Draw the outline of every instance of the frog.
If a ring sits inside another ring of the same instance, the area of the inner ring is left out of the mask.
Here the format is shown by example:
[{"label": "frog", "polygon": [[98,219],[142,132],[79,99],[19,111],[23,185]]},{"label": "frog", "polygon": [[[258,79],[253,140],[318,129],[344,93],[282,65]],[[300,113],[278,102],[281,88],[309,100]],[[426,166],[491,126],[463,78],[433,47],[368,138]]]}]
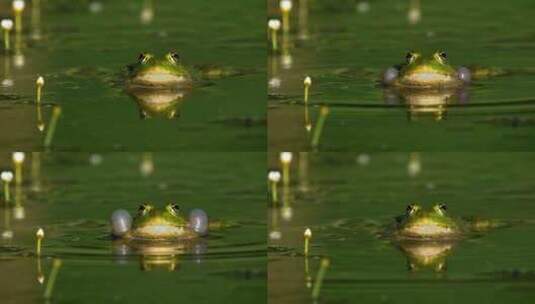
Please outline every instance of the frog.
[{"label": "frog", "polygon": [[139,88],[145,89],[166,90],[177,90],[186,91],[194,87],[211,85],[210,81],[228,77],[240,76],[255,71],[250,69],[239,69],[211,64],[195,65],[188,67],[182,63],[181,56],[175,51],[171,51],[161,58],[151,53],[143,52],[139,54],[137,62],[126,66],[126,85],[128,90]]},{"label": "frog", "polygon": [[406,62],[393,67],[388,68],[383,74],[382,81],[383,85],[392,87],[412,89],[454,88],[461,87],[471,82],[471,71],[465,67],[456,68],[449,64],[447,54],[443,51],[434,52],[431,56],[425,56],[418,52],[411,51],[406,54]]},{"label": "frog", "polygon": [[389,237],[395,246],[406,256],[408,269],[410,271],[416,271],[428,268],[432,269],[436,272],[444,272],[446,269],[446,259],[461,240],[473,236],[479,236],[495,228],[507,226],[507,223],[501,221],[476,217],[459,218],[450,215],[446,204],[441,203],[435,204],[430,208],[424,208],[418,203],[407,205],[405,213],[396,217],[394,223],[387,228],[387,233],[383,235]]},{"label": "frog", "polygon": [[112,236],[123,240],[134,241],[181,241],[194,239],[207,234],[208,228],[208,219],[206,213],[200,209],[196,209],[191,212],[188,221],[184,216],[180,208],[177,204],[173,203],[167,204],[161,211],[151,203],[144,203],[140,205],[134,218],[132,219],[127,211],[121,209],[114,212],[111,218]]},{"label": "frog", "polygon": [[405,213],[396,217],[393,227],[390,227],[391,231],[390,235],[397,241],[410,240],[427,241],[425,240],[438,241],[460,240],[467,237],[471,234],[484,232],[505,225],[499,221],[474,217],[459,218],[449,215],[447,205],[442,203],[435,204],[432,208],[425,209],[420,205],[415,203],[407,205]]},{"label": "frog", "polygon": [[139,54],[137,62],[127,66],[127,88],[133,88],[140,87],[144,88],[161,89],[182,89],[191,88],[193,81],[191,73],[182,63],[179,55],[176,51],[171,51],[161,58],[146,52]]}]

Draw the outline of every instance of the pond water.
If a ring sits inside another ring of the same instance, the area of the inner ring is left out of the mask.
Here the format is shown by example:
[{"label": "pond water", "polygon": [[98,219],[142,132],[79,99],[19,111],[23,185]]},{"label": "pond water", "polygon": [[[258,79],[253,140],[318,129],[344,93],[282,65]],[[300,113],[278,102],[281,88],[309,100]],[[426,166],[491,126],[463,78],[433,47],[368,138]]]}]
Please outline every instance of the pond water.
[{"label": "pond water", "polygon": [[[304,151],[311,149],[311,135],[306,129],[303,98],[303,80],[308,74],[312,79],[311,94],[308,108],[313,127],[316,123],[320,105],[327,105],[330,111],[326,119],[318,149],[325,151],[367,151],[376,150],[399,151],[429,150],[438,151],[523,151],[533,149],[534,124],[535,80],[535,58],[531,55],[535,49],[534,31],[530,25],[535,2],[526,0],[511,1],[505,9],[501,1],[428,2],[424,1],[350,1],[301,1],[292,16],[293,30],[286,38],[281,37],[282,51],[269,55],[269,108],[268,112],[269,148],[275,151],[285,150]],[[422,97],[393,98],[376,83],[385,68],[404,62],[408,50],[422,51],[425,55],[440,49],[446,52],[450,63],[456,66],[478,66],[505,70],[503,75],[476,80],[464,91],[460,99],[441,94]],[[278,1],[270,1],[270,16],[277,16]],[[428,103],[423,107],[417,107],[417,101]]]},{"label": "pond water", "polygon": [[[2,83],[0,90],[0,142],[5,149],[41,150],[52,119],[52,106],[60,106],[61,110],[50,149],[64,151],[128,150],[189,151],[264,151],[266,146],[265,113],[265,46],[263,31],[264,4],[254,1],[239,3],[185,1],[115,0],[111,1],[41,1],[40,20],[32,17],[31,6],[25,10],[24,21],[25,29],[15,54],[1,55],[0,64]],[[137,62],[140,52],[149,52],[161,56],[172,50],[177,51],[187,67],[214,65],[229,71],[234,71],[236,75],[200,82],[183,100],[176,94],[155,94],[144,97],[145,103],[129,96],[125,91],[121,74],[126,65]],[[35,83],[38,74],[44,76],[45,82],[41,120],[39,120],[35,103]],[[146,119],[141,118],[141,111],[151,107],[150,101],[159,101],[161,108]],[[1,14],[10,12],[11,1],[0,1]],[[46,126],[43,133],[37,129],[42,122]]]},{"label": "pond water", "polygon": [[[268,295],[270,303],[311,303],[311,288],[306,284],[315,280],[321,257],[328,257],[330,261],[320,295],[319,303],[514,303],[531,303],[535,295],[535,247],[531,241],[535,229],[533,179],[535,153],[376,153],[368,154],[346,153],[302,153],[292,163],[292,183],[289,189],[287,204],[293,212],[291,217],[281,208],[271,208]],[[451,216],[477,216],[483,218],[500,220],[508,225],[452,244],[441,243],[403,252],[388,239],[378,238],[375,234],[405,211],[407,204],[415,202],[429,208],[435,203],[446,203]],[[312,230],[311,253],[307,272],[303,255],[303,234],[307,226]],[[271,167],[278,168],[278,155],[271,154]],[[408,267],[412,262],[414,266],[412,272]],[[428,263],[421,262],[427,258]]]},{"label": "pond water", "polygon": [[[122,152],[98,154],[53,152],[28,154],[23,167],[24,185],[19,188],[12,187],[12,202],[7,209],[2,198],[0,225],[2,232],[0,251],[0,292],[2,303],[43,303],[43,293],[49,281],[54,257],[62,260],[53,292],[52,303],[132,303],[192,301],[203,303],[231,302],[236,303],[251,303],[266,298],[266,222],[264,206],[265,196],[265,153],[128,153]],[[134,215],[139,204],[150,201],[159,207],[174,201],[187,211],[197,208],[204,209],[210,218],[223,220],[233,224],[230,228],[216,231],[196,242],[179,244],[173,249],[147,247],[145,251],[135,253],[131,248],[112,242],[108,220],[114,209],[125,209]],[[41,260],[35,257],[35,234],[39,226],[45,230]],[[4,154],[0,160],[2,168],[11,167],[11,155]]]}]

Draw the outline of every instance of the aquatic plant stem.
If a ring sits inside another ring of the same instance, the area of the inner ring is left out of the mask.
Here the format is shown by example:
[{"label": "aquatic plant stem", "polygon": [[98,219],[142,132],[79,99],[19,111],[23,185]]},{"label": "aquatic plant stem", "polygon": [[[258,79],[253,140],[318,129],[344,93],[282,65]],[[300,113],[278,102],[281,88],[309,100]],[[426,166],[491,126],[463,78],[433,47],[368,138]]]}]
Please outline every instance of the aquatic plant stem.
[{"label": "aquatic plant stem", "polygon": [[44,280],[44,276],[42,272],[41,260],[39,257],[37,260],[37,281],[41,284],[43,284]]},{"label": "aquatic plant stem", "polygon": [[304,234],[304,253],[305,257],[308,257],[309,253],[309,248],[310,238],[312,237],[312,233],[310,229],[308,228],[306,228]]},{"label": "aquatic plant stem", "polygon": [[280,7],[282,18],[282,25],[283,33],[287,35],[290,31],[290,12],[292,8],[293,5],[291,0],[281,0],[280,3]]},{"label": "aquatic plant stem", "polygon": [[33,0],[31,3],[31,18],[32,38],[35,40],[39,40],[41,39],[40,26],[40,11],[41,13],[40,6],[40,0]]},{"label": "aquatic plant stem", "polygon": [[41,182],[40,178],[41,168],[41,152],[32,152],[31,161],[31,175],[32,187],[32,191],[37,192],[41,191]]},{"label": "aquatic plant stem", "polygon": [[51,299],[53,290],[58,273],[62,263],[61,259],[55,258],[53,261],[53,265],[49,278],[48,282],[46,286],[45,292],[43,297],[46,299]]},{"label": "aquatic plant stem", "polygon": [[319,144],[319,142],[325,122],[327,116],[329,112],[329,108],[326,106],[322,106],[320,110],[320,115],[317,122],[315,127],[311,144],[313,148],[316,148]]},{"label": "aquatic plant stem", "polygon": [[42,76],[38,76],[37,80],[36,81],[36,102],[39,106],[41,102],[42,89],[45,83],[44,79]]},{"label": "aquatic plant stem", "polygon": [[276,206],[278,202],[277,181],[271,181],[271,186],[272,202],[274,206]]},{"label": "aquatic plant stem", "polygon": [[281,152],[280,155],[280,159],[282,166],[282,176],[283,186],[287,188],[290,184],[290,164],[294,155],[290,152]]},{"label": "aquatic plant stem", "polygon": [[20,163],[15,163],[15,184],[19,186],[22,184],[22,164]]},{"label": "aquatic plant stem", "polygon": [[5,51],[9,51],[11,47],[10,46],[10,39],[9,30],[4,29],[4,47]]},{"label": "aquatic plant stem", "polygon": [[12,154],[12,158],[13,164],[15,168],[15,185],[19,187],[22,183],[22,165],[24,161],[25,157],[25,153],[23,152],[15,152]]},{"label": "aquatic plant stem", "polygon": [[282,25],[283,31],[284,33],[288,33],[290,31],[289,18],[289,11],[283,11],[282,16]]},{"label": "aquatic plant stem", "polygon": [[49,125],[48,130],[46,134],[44,142],[44,147],[48,149],[51,145],[55,131],[58,119],[61,114],[61,107],[57,106],[53,108],[53,111],[52,116]]},{"label": "aquatic plant stem", "polygon": [[9,203],[11,198],[10,195],[10,191],[9,182],[5,182],[4,180],[4,200],[6,203],[7,204]]},{"label": "aquatic plant stem", "polygon": [[22,31],[22,22],[21,13],[20,11],[16,11],[14,12],[15,18],[15,33],[19,36]]},{"label": "aquatic plant stem", "polygon": [[309,288],[312,286],[312,279],[310,275],[309,266],[309,259],[307,255],[304,260],[305,266],[304,264],[305,270],[305,279],[306,287]]},{"label": "aquatic plant stem", "polygon": [[327,268],[328,268],[330,264],[330,260],[327,258],[323,258],[320,263],[320,268],[316,277],[316,280],[313,287],[312,294],[312,299],[317,300],[319,297],[323,280],[325,276]]},{"label": "aquatic plant stem", "polygon": [[37,129],[41,132],[43,132],[45,128],[45,125],[42,118],[42,111],[40,103],[36,104],[37,118]]},{"label": "aquatic plant stem", "polygon": [[271,29],[271,33],[272,49],[273,51],[277,51],[278,49],[278,43],[277,30],[273,29]]},{"label": "aquatic plant stem", "polygon": [[41,228],[39,228],[36,233],[36,254],[39,258],[41,255],[41,248],[42,240],[44,237],[44,230]]},{"label": "aquatic plant stem", "polygon": [[304,81],[304,102],[306,106],[308,103],[308,101],[309,89],[312,83],[311,77],[307,76]]},{"label": "aquatic plant stem", "polygon": [[22,33],[22,14],[24,10],[25,6],[25,1],[23,0],[14,0],[12,3],[13,10],[15,22],[15,31],[18,36]]},{"label": "aquatic plant stem", "polygon": [[305,129],[309,132],[310,132],[312,127],[310,122],[308,104],[309,89],[311,85],[312,81],[310,77],[308,76],[307,76],[304,81],[304,103],[305,107],[304,111],[305,125]]}]

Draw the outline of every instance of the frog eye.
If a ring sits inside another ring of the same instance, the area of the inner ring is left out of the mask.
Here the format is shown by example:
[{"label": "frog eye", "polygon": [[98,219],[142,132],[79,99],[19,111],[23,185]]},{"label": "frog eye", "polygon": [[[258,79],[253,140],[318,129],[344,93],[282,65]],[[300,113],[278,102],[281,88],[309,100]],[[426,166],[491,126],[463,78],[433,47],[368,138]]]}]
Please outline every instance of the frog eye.
[{"label": "frog eye", "polygon": [[436,53],[435,53],[434,57],[435,57],[437,61],[439,61],[441,63],[445,63],[447,59],[447,54],[444,52],[440,51]]},{"label": "frog eye", "polygon": [[141,204],[138,209],[138,214],[142,215],[146,215],[151,209],[152,211],[152,207],[150,205],[146,204]]},{"label": "frog eye", "polygon": [[448,205],[440,203],[442,204],[438,204],[434,206],[434,209],[438,214],[443,215],[444,215],[447,210],[447,206]]},{"label": "frog eye", "polygon": [[180,208],[177,204],[171,203],[173,204],[170,204],[166,207],[169,213],[170,213],[176,216],[176,214],[177,216],[180,210]]},{"label": "frog eye", "polygon": [[412,52],[408,52],[406,55],[406,59],[408,63],[412,62],[414,55]]},{"label": "frog eye", "polygon": [[417,205],[415,204],[411,204],[407,206],[406,211],[408,215],[412,215],[420,209],[421,208]]},{"label": "frog eye", "polygon": [[180,56],[175,52],[172,52],[168,53],[166,57],[167,57],[168,61],[174,64],[178,63],[180,58]]},{"label": "frog eye", "polygon": [[407,63],[409,63],[409,64],[413,62],[415,62],[413,61],[419,57],[419,54],[411,51],[407,53],[406,58]]},{"label": "frog eye", "polygon": [[144,64],[148,62],[152,57],[153,56],[149,54],[144,52],[145,53],[140,53],[139,57],[138,55],[138,60],[139,62]]}]

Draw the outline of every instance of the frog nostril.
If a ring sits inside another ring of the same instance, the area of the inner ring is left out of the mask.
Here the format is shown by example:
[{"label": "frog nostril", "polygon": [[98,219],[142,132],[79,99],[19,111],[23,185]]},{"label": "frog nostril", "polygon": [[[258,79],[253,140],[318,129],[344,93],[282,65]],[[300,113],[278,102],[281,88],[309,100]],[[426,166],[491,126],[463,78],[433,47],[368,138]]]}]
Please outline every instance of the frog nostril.
[{"label": "frog nostril", "polygon": [[383,75],[383,83],[386,84],[390,85],[391,84],[396,80],[399,74],[399,70],[393,67],[391,67],[386,70],[385,71]]},{"label": "frog nostril", "polygon": [[117,237],[121,237],[125,235],[130,230],[132,222],[132,219],[128,211],[121,209],[120,209],[113,212],[111,217],[110,220],[112,228],[112,234]]}]

